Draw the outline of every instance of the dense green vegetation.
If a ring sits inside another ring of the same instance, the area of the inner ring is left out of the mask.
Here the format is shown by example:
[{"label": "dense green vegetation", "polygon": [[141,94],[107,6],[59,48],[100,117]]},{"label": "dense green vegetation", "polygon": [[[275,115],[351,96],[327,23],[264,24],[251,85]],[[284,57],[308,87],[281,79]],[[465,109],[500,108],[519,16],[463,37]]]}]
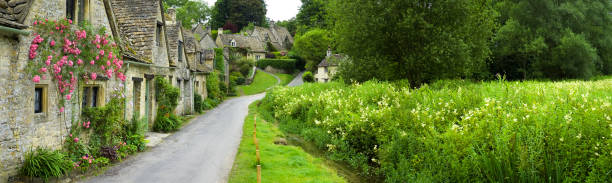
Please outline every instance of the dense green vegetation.
[{"label": "dense green vegetation", "polygon": [[289,72],[293,72],[297,69],[296,66],[297,61],[294,59],[262,59],[258,61],[257,62],[257,67],[264,69],[269,66],[270,66],[276,69],[280,69]]},{"label": "dense green vegetation", "polygon": [[24,163],[21,172],[24,175],[31,177],[38,177],[42,179],[46,182],[48,178],[55,177],[60,177],[67,174],[72,170],[73,166],[73,162],[67,159],[61,152],[57,151],[53,151],[46,149],[36,149],[38,150],[26,153]]},{"label": "dense green vegetation", "polygon": [[[262,175],[262,182],[332,182],[337,183],[346,181],[339,177],[334,170],[329,168],[323,164],[323,160],[313,157],[298,147],[278,145],[274,144],[275,141],[286,136],[275,126],[264,120],[258,114],[257,121],[257,137],[261,153]],[[243,135],[233,168],[229,178],[230,183],[234,182],[239,183],[256,182],[257,178],[255,150],[255,146],[253,141],[254,117],[257,112],[257,103],[254,103],[249,106],[249,114],[245,119],[245,123],[243,126]]]},{"label": "dense green vegetation", "polygon": [[319,63],[324,59],[329,46],[331,46],[332,42],[331,32],[323,29],[314,29],[295,39],[294,46],[293,48],[296,54],[298,55],[306,61],[305,67],[307,70],[314,71]]},{"label": "dense green vegetation", "polygon": [[157,76],[154,81],[155,81],[155,87],[156,91],[155,94],[155,98],[158,105],[157,110],[155,121],[153,128],[154,131],[161,132],[169,132],[177,130],[181,127],[182,120],[174,114],[174,111],[178,105],[178,100],[180,96],[180,90],[172,85],[167,79],[163,77]]},{"label": "dense green vegetation", "polygon": [[275,86],[278,82],[276,78],[275,78],[270,74],[257,70],[253,82],[249,85],[242,86],[238,86],[237,88],[242,91],[244,95],[251,95],[260,93],[264,92],[269,88]]},{"label": "dense green vegetation", "polygon": [[264,26],[268,24],[266,20],[266,15],[267,11],[265,2],[262,0],[217,0],[212,10],[211,19],[209,23],[213,28],[217,28],[222,27],[228,30],[232,29],[234,33],[249,25],[249,23],[253,23],[257,26]]},{"label": "dense green vegetation", "polygon": [[210,9],[204,2],[193,0],[164,0],[163,2],[165,8],[175,8],[176,11],[177,21],[180,21],[183,27],[190,29],[194,26],[198,24],[203,24],[208,21],[208,18],[210,14]]},{"label": "dense green vegetation", "polygon": [[330,158],[345,161],[358,168],[365,174],[383,179],[388,182],[605,182],[612,179],[612,93],[612,78],[595,81],[537,82],[508,82],[503,80],[478,83],[460,80],[435,82],[412,90],[408,81],[385,82],[369,81],[361,84],[347,85],[337,82],[326,84],[307,84],[296,88],[281,87],[273,89],[263,100],[261,107],[270,112],[279,120],[281,129],[291,133],[299,134],[327,151]]},{"label": "dense green vegetation", "polygon": [[303,72],[305,73],[301,75],[303,76],[301,76],[304,82],[314,82],[314,76],[312,72],[308,71],[305,71],[307,72]]}]

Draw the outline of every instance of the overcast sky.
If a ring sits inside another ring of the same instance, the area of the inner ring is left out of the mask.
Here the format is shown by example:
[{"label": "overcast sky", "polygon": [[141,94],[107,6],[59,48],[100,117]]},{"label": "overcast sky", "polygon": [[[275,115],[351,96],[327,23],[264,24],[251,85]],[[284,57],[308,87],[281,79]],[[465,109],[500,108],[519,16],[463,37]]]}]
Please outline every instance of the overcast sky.
[{"label": "overcast sky", "polygon": [[[293,17],[295,17],[299,10],[299,8],[302,4],[300,0],[265,0],[265,1],[267,5],[267,17],[272,19],[273,20],[278,21],[283,20],[287,20]],[[201,0],[199,1],[207,2],[209,6],[213,6],[216,1],[217,0]]]}]

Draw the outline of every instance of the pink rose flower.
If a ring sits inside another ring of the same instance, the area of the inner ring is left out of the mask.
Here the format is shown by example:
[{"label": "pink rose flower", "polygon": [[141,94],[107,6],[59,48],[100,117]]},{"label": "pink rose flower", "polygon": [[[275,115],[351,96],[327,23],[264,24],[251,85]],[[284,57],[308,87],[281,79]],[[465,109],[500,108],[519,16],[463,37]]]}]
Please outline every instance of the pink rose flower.
[{"label": "pink rose flower", "polygon": [[97,74],[95,73],[91,73],[91,78],[92,80],[96,80],[97,76]]},{"label": "pink rose flower", "polygon": [[61,107],[59,111],[61,112],[59,113],[63,113],[64,111],[64,107]]},{"label": "pink rose flower", "polygon": [[92,59],[90,62],[91,65],[94,65],[95,63],[94,59],[93,61]]},{"label": "pink rose flower", "polygon": [[74,142],[77,143],[78,143],[79,139],[78,137],[76,138],[74,138]]},{"label": "pink rose flower", "polygon": [[51,45],[52,47],[56,45],[54,44],[56,44],[54,40],[53,39],[50,43],[50,47]]},{"label": "pink rose flower", "polygon": [[33,77],[33,82],[38,83],[40,82],[40,76],[36,75]]},{"label": "pink rose flower", "polygon": [[40,72],[43,73],[47,72],[47,68],[44,67],[40,69]]},{"label": "pink rose flower", "polygon": [[66,100],[71,100],[71,94],[68,94],[67,96],[66,94],[66,98],[65,96]]},{"label": "pink rose flower", "polygon": [[104,50],[100,50],[100,55],[104,55]]},{"label": "pink rose flower", "polygon": [[83,64],[83,60],[82,59],[78,59],[77,63],[78,65],[82,65]]}]

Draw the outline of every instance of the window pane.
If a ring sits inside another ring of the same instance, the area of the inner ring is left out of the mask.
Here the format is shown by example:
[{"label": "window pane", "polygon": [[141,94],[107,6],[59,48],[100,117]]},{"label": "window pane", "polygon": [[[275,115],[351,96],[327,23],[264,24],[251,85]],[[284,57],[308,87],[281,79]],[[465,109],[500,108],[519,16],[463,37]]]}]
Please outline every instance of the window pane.
[{"label": "window pane", "polygon": [[83,108],[88,107],[88,104],[90,89],[89,87],[85,87],[83,91],[82,104],[82,106]]},{"label": "window pane", "polygon": [[34,105],[34,109],[35,113],[42,113],[43,111],[43,107],[42,105],[43,101],[42,97],[43,93],[43,88],[35,88],[35,94],[34,101],[35,99]]},{"label": "window pane", "polygon": [[98,99],[98,93],[99,87],[92,87],[92,95],[91,99],[92,98],[91,102],[92,106],[91,104],[92,107],[97,107],[98,105],[97,101]]}]

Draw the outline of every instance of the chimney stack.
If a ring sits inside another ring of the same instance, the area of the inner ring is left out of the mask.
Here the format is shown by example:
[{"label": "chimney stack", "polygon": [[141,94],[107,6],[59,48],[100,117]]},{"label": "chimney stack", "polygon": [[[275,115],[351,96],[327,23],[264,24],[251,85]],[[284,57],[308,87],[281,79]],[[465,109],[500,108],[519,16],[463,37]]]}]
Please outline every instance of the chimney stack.
[{"label": "chimney stack", "polygon": [[332,56],[332,53],[331,46],[328,46],[328,48],[326,56],[328,57]]},{"label": "chimney stack", "polygon": [[218,28],[218,35],[222,35],[224,30],[222,29],[224,28]]},{"label": "chimney stack", "polygon": [[170,18],[171,19],[166,21],[176,22],[174,21],[176,21],[176,10],[173,8],[168,8],[167,11],[167,13]]}]

